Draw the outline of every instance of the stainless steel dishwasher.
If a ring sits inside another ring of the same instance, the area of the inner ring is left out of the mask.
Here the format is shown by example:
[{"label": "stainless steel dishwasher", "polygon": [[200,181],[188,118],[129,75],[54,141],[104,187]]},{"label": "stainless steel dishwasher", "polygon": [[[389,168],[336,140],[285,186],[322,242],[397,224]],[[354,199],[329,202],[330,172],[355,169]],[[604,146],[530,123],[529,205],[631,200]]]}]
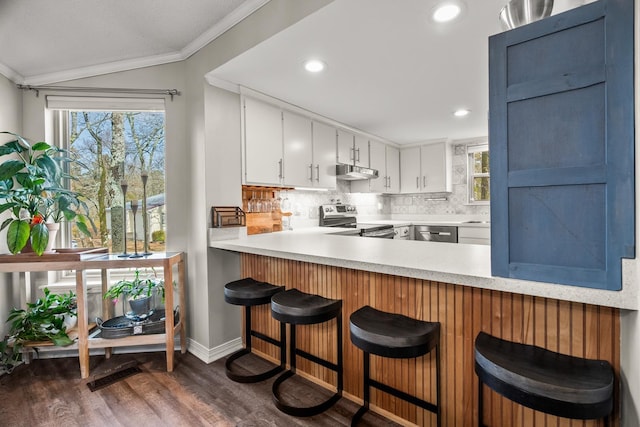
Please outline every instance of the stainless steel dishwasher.
[{"label": "stainless steel dishwasher", "polygon": [[446,226],[424,225],[415,225],[414,230],[415,240],[457,243],[458,241],[457,230],[457,226]]}]

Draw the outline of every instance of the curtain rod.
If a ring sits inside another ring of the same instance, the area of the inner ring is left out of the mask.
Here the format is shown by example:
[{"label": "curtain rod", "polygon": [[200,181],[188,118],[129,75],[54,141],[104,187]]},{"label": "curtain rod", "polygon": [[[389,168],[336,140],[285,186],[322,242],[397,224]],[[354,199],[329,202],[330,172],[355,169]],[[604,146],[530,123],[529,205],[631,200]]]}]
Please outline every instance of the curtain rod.
[{"label": "curtain rod", "polygon": [[34,91],[36,93],[36,97],[39,97],[40,90],[68,91],[73,92],[91,92],[114,93],[140,94],[147,95],[170,95],[172,102],[174,97],[182,94],[176,89],[143,89],[121,88],[81,87],[59,86],[34,86],[17,84],[17,87],[22,90]]}]

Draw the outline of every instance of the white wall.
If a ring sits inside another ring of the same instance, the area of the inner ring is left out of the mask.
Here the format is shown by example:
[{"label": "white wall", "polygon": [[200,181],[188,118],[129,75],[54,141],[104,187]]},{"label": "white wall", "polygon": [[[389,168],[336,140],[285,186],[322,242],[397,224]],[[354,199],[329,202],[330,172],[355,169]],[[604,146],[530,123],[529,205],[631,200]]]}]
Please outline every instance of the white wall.
[{"label": "white wall", "polygon": [[239,255],[209,249],[207,245],[207,228],[210,224],[210,210],[212,206],[241,206],[239,98],[237,94],[211,87],[204,81],[204,76],[212,70],[330,2],[330,0],[309,0],[302,2],[294,0],[272,0],[187,60],[187,78],[189,102],[187,115],[190,129],[191,159],[190,171],[193,193],[192,209],[190,213],[191,227],[189,250],[189,267],[190,289],[209,290],[208,299],[193,301],[198,311],[209,310],[209,320],[199,325],[192,325],[195,338],[206,347],[200,350],[208,351],[208,355],[196,353],[205,360],[214,360],[223,350],[217,348],[228,342],[230,337],[239,337],[240,316],[237,308],[225,305],[223,298],[223,287],[226,282],[240,277]]},{"label": "white wall", "polygon": [[[0,131],[9,131],[18,133],[22,133],[22,99],[20,91],[16,88],[15,84],[0,74]],[[19,285],[12,282],[12,274],[0,274],[0,341],[8,332],[9,328],[4,322],[12,308],[19,305]],[[0,253],[8,253],[6,239],[3,238],[4,234],[0,238]],[[7,138],[1,137],[0,144],[5,142]]]},{"label": "white wall", "polygon": [[[620,359],[621,363],[622,411],[622,427],[635,427],[640,426],[640,363],[640,317],[638,311],[623,311],[621,315],[621,350]],[[634,284],[640,286],[640,229],[640,99],[640,29],[638,24],[640,20],[640,0],[635,0],[635,7],[635,79],[635,96],[636,162],[636,261],[629,263],[631,272],[635,277]]]}]

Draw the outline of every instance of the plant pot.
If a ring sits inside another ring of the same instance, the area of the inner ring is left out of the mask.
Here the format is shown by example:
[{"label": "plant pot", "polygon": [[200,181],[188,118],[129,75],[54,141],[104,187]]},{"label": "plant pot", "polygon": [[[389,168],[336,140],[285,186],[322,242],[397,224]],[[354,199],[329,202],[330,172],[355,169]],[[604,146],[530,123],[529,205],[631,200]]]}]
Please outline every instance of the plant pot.
[{"label": "plant pot", "polygon": [[123,311],[126,318],[136,321],[143,321],[153,314],[155,307],[155,292],[150,296],[140,296],[131,298],[125,293],[123,299]]},{"label": "plant pot", "polygon": [[[48,230],[49,234],[48,242],[43,254],[48,254],[55,253],[55,250],[53,250],[53,246],[55,242],[56,237],[60,227],[60,223],[45,223]],[[29,239],[26,244],[24,248],[19,253],[33,253],[34,251],[31,243],[31,239]]]},{"label": "plant pot", "polygon": [[45,249],[44,253],[56,253],[53,249],[53,245],[54,245],[57,234],[60,228],[60,223],[46,223],[47,228],[49,233],[49,237],[47,245]]}]

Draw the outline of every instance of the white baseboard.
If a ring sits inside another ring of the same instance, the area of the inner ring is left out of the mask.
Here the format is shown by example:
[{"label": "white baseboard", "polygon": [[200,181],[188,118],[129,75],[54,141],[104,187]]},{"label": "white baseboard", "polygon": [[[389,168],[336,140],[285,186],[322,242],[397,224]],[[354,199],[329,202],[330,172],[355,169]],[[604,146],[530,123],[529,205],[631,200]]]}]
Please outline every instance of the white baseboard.
[{"label": "white baseboard", "polygon": [[243,347],[242,340],[239,336],[238,338],[232,340],[210,349],[203,346],[197,342],[191,339],[188,340],[188,351],[199,359],[208,364],[227,356]]}]

